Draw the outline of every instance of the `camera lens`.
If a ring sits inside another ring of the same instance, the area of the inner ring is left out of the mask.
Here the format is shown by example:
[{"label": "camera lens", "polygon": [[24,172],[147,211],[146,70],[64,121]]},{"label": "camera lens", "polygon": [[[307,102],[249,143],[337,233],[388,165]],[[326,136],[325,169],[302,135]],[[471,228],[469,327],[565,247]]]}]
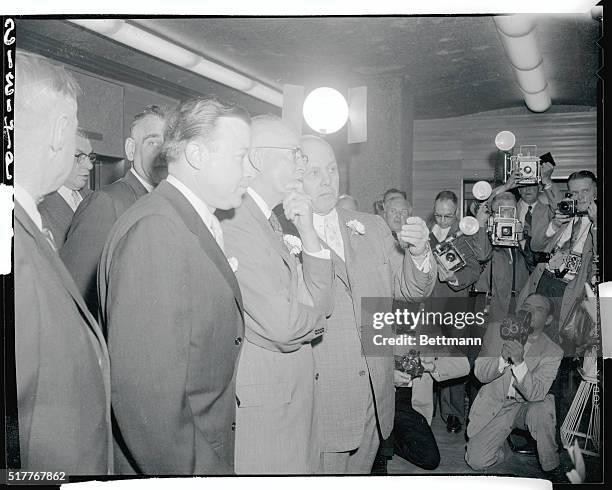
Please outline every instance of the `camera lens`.
[{"label": "camera lens", "polygon": [[509,237],[512,236],[512,227],[510,226],[502,226],[501,229],[501,236],[505,237]]},{"label": "camera lens", "polygon": [[532,168],[529,166],[527,166],[523,168],[523,173],[526,174],[530,174],[532,172]]},{"label": "camera lens", "polygon": [[445,260],[448,262],[453,262],[455,261],[457,257],[456,257],[455,253],[451,252],[448,252],[445,256]]},{"label": "camera lens", "polygon": [[562,201],[558,203],[558,207],[559,211],[564,212],[569,212],[570,208],[570,203],[566,201]]}]

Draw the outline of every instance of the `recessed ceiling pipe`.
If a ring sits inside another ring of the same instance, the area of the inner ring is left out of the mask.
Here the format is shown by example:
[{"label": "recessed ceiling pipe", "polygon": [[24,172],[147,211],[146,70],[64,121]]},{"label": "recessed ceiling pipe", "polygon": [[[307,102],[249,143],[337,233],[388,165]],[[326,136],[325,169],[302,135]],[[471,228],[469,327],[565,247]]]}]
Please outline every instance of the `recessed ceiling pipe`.
[{"label": "recessed ceiling pipe", "polygon": [[200,55],[127,22],[121,19],[66,19],[70,22],[114,40],[118,42],[177,66],[235,89],[281,108],[283,104],[283,93],[224,66],[206,59]]},{"label": "recessed ceiling pipe", "polygon": [[543,61],[535,35],[536,24],[532,16],[524,15],[509,15],[507,16],[495,16],[494,20],[503,46],[513,68],[527,107],[534,112],[543,112],[550,108],[551,104],[547,81],[543,68]]}]

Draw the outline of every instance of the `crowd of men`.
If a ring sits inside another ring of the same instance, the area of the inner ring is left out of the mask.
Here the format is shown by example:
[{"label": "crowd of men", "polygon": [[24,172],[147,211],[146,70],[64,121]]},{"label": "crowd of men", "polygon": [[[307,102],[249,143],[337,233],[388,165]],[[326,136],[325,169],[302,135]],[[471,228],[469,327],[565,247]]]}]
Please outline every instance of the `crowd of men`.
[{"label": "crowd of men", "polygon": [[[441,458],[430,426],[434,410],[434,384],[441,385],[442,413],[450,432],[461,432],[465,419],[466,382],[471,372],[482,385],[469,413],[466,463],[481,471],[503,460],[506,439],[514,427],[526,427],[535,439],[542,469],[553,470],[558,466],[554,397],[566,397],[572,366],[565,366],[565,381],[552,388],[565,351],[574,354],[576,345],[563,337],[564,326],[581,300],[591,269],[596,226],[595,175],[585,171],[571,175],[568,186],[586,215],[573,219],[554,211],[554,194],[542,204],[538,186],[518,187],[522,199],[516,205],[513,178],[495,191],[490,204],[477,212],[480,229],[472,236],[458,234],[458,198],[452,191],[443,191],[435,198],[431,223],[413,215],[405,193],[392,189],[385,194],[380,208],[385,218],[357,211],[354,198],[339,195],[339,174],[334,150],[322,137],[302,136],[276,115],[251,116],[242,107],[211,97],[191,98],[170,110],[150,105],[134,118],[124,149],[131,168],[122,179],[93,192],[86,190],[87,175],[96,159],[90,143],[77,126],[77,84],[63,68],[27,52],[17,51],[15,103],[15,330],[20,462],[23,469],[65,471],[68,475],[329,474],[370,474],[382,441],[391,441],[391,451],[425,468],[435,469]],[[362,298],[378,298],[380,311],[389,311],[396,302],[418,303],[425,298],[465,297],[484,276],[491,320],[478,356],[422,357],[423,375],[415,378],[395,368],[395,357],[370,355],[362,336]],[[493,246],[486,230],[487,216],[502,199],[516,207],[529,232],[517,250]],[[525,344],[500,339],[499,322],[517,308],[532,313],[532,332]],[[559,278],[548,262],[534,259],[532,251],[553,252],[560,248],[583,256],[579,271]],[[460,271],[447,271],[431,251],[454,236],[467,264]],[[550,192],[550,174],[545,174],[544,192]]]}]

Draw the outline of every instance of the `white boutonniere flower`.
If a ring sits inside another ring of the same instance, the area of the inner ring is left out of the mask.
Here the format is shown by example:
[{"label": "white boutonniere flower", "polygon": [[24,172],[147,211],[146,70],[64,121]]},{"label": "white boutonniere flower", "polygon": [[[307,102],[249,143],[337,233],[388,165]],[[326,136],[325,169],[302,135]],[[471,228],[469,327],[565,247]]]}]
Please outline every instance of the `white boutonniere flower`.
[{"label": "white boutonniere flower", "polygon": [[238,259],[235,257],[229,257],[227,260],[233,272],[236,273],[238,269]]},{"label": "white boutonniere flower", "polygon": [[353,234],[365,235],[365,226],[359,221],[355,219],[354,219],[347,222],[346,226],[352,230]]},{"label": "white boutonniere flower", "polygon": [[284,242],[288,249],[291,255],[297,255],[302,252],[302,243],[300,238],[296,236],[288,234],[283,235]]}]

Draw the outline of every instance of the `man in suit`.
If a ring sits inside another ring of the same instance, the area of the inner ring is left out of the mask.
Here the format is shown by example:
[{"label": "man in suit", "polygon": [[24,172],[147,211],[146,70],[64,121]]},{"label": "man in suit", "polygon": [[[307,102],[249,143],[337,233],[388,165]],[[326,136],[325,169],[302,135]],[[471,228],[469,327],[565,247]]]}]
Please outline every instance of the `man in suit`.
[{"label": "man in suit", "polygon": [[244,109],[211,98],[194,98],[181,103],[170,116],[162,154],[169,164],[169,176],[155,190],[140,200],[120,217],[112,229],[103,251],[98,274],[102,317],[107,332],[109,351],[113,368],[111,373],[117,470],[121,474],[226,474],[233,473],[235,413],[235,366],[240,350],[244,329],[242,299],[238,283],[223,249],[223,233],[213,213],[215,209],[230,209],[239,205],[246,186],[241,163],[249,145],[250,117]]},{"label": "man in suit", "polygon": [[[253,177],[242,206],[222,221],[228,252],[238,260],[237,276],[244,298],[246,325],[244,345],[238,367],[236,387],[237,415],[236,444],[236,473],[241,474],[309,474],[315,471],[319,458],[315,397],[319,375],[315,372],[311,341],[323,333],[325,316],[331,310],[332,264],[329,251],[322,248],[313,226],[310,199],[300,190],[305,161],[299,148],[299,137],[296,131],[275,116],[259,116],[253,119],[250,151],[248,160]],[[293,223],[300,236],[284,236],[277,217],[271,210],[282,202],[286,218]]]},{"label": "man in suit", "polygon": [[394,254],[395,242],[385,222],[378,217],[337,207],[339,183],[338,169],[334,152],[330,145],[319,137],[305,136],[300,143],[309,163],[304,176],[304,190],[312,199],[314,227],[320,240],[331,249],[336,279],[331,295],[334,305],[333,313],[327,321],[326,334],[313,346],[317,371],[320,375],[318,382],[321,410],[318,427],[321,446],[321,472],[331,474],[369,474],[379,445],[378,425],[383,438],[388,437],[393,426],[394,410],[394,356],[379,357],[372,355],[372,347],[362,343],[361,301],[365,297],[381,297],[378,311],[391,311],[393,297],[414,301],[430,294],[435,282],[436,267],[428,247],[428,232],[424,221],[419,218],[407,218],[399,232],[399,239],[407,244],[405,256]]},{"label": "man in suit", "polygon": [[[453,244],[462,255],[466,263],[464,267],[455,272],[449,271],[443,264],[438,266],[438,278],[430,301],[434,311],[444,311],[446,302],[452,309],[460,306],[458,300],[453,304],[447,302],[445,298],[467,298],[469,294],[469,287],[477,281],[481,272],[481,268],[474,251],[472,238],[461,234],[457,236],[459,231],[458,216],[458,199],[455,193],[447,189],[438,193],[434,201],[433,215],[434,219],[429,225],[430,231],[429,235],[430,245],[432,249],[454,236]],[[447,431],[455,433],[460,432],[465,418],[465,387],[466,379],[453,380],[444,383],[440,388],[441,406],[441,414],[447,425]],[[456,330],[451,327],[451,332]]]},{"label": "man in suit", "polygon": [[99,259],[110,229],[120,216],[138,199],[152,190],[157,183],[163,179],[167,173],[166,165],[163,159],[157,158],[163,139],[165,113],[159,106],[148,106],[140,113],[136,115],[130,129],[130,135],[125,142],[125,152],[128,160],[132,162],[132,167],[123,178],[92,193],[80,204],[74,216],[60,255],[72,275],[92,314],[97,317],[98,313],[98,293],[96,285],[96,275]]},{"label": "man in suit", "polygon": [[393,236],[397,241],[398,237],[398,234],[405,223],[407,218],[412,215],[412,206],[406,199],[400,196],[392,196],[385,201],[383,217],[390,229]]},{"label": "man in suit", "polygon": [[483,340],[482,350],[475,364],[475,375],[483,384],[470,410],[470,422],[467,429],[469,439],[465,459],[469,466],[478,471],[482,471],[504,460],[508,451],[506,439],[514,428],[527,429],[536,441],[539,460],[543,471],[552,471],[560,464],[555,440],[556,422],[554,396],[548,393],[557,372],[564,351],[544,333],[545,327],[552,322],[552,303],[544,296],[535,294],[526,298],[521,309],[532,314],[531,321],[532,332],[524,345],[516,340],[505,340],[501,338],[499,321],[490,324]]},{"label": "man in suit", "polygon": [[102,333],[93,317],[89,313],[70,275],[57,255],[52,237],[44,226],[37,205],[45,195],[57,190],[70,174],[73,164],[77,123],[77,95],[79,88],[73,78],[61,67],[50,63],[41,57],[18,50],[16,57],[16,77],[20,81],[15,91],[15,154],[20,164],[15,166],[14,260],[15,282],[15,343],[20,469],[31,471],[65,471],[67,475],[106,475],[112,471],[112,457],[110,411],[109,359]]},{"label": "man in suit", "polygon": [[52,233],[56,245],[59,251],[63,245],[75,212],[82,200],[92,192],[87,186],[89,175],[96,158],[96,154],[92,152],[91,142],[79,131],[76,138],[76,147],[73,166],[72,170],[65,183],[56,191],[46,196],[38,207],[44,223]]}]

